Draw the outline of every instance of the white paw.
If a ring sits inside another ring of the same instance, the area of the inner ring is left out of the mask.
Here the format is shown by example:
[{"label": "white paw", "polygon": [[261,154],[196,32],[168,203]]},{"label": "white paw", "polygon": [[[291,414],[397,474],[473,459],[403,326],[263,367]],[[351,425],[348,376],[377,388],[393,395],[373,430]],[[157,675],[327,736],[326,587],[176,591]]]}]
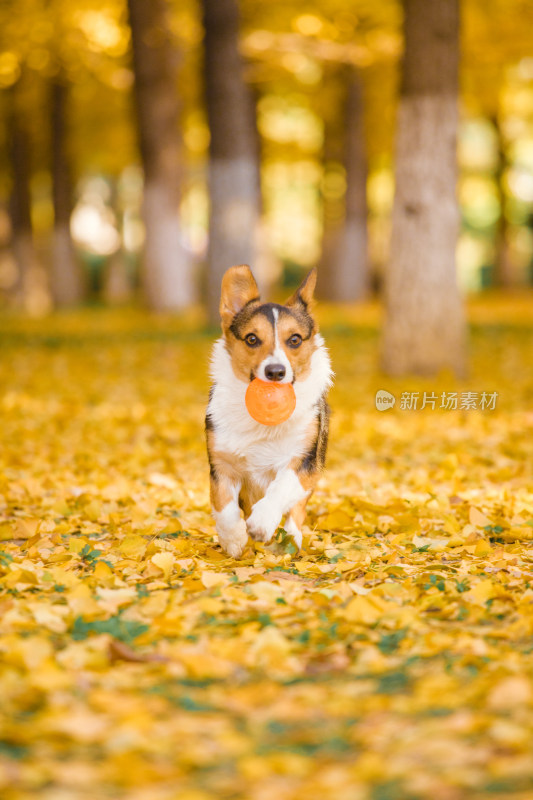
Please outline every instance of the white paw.
[{"label": "white paw", "polygon": [[248,539],[248,534],[245,521],[240,519],[230,528],[223,528],[216,527],[220,545],[227,555],[236,559],[240,558],[246,546]]},{"label": "white paw", "polygon": [[290,517],[288,517],[284,526],[286,533],[291,536],[298,550],[300,550],[302,546],[302,533],[301,531]]},{"label": "white paw", "polygon": [[272,507],[272,503],[265,497],[256,502],[252,508],[252,512],[246,522],[249,534],[254,540],[268,543],[273,537],[278,527],[281,520],[281,515]]}]

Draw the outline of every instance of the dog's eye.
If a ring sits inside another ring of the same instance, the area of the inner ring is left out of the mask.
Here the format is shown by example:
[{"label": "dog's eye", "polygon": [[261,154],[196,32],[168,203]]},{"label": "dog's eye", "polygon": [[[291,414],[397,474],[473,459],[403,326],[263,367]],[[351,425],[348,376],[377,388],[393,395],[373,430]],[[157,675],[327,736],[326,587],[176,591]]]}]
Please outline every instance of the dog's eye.
[{"label": "dog's eye", "polygon": [[255,347],[260,346],[261,342],[258,337],[254,334],[250,333],[245,337],[245,341],[247,345],[251,347]]},{"label": "dog's eye", "polygon": [[293,334],[287,341],[288,346],[292,348],[297,348],[301,345],[302,341],[302,339],[301,335],[297,334]]}]

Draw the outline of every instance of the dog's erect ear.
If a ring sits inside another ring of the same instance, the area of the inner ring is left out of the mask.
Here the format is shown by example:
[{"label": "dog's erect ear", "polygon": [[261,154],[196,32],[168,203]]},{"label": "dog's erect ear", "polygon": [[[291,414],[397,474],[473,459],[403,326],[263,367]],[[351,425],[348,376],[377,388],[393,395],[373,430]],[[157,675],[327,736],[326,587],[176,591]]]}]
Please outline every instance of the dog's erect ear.
[{"label": "dog's erect ear", "polygon": [[310,310],[314,302],[314,291],[316,286],[317,276],[317,271],[314,267],[308,274],[296,291],[288,300],[286,303],[287,306],[294,306],[301,303],[305,308]]},{"label": "dog's erect ear", "polygon": [[236,314],[246,305],[253,300],[259,300],[259,291],[255,280],[249,266],[245,265],[238,265],[228,269],[223,276],[221,288],[220,313],[222,324],[224,330],[228,328]]}]

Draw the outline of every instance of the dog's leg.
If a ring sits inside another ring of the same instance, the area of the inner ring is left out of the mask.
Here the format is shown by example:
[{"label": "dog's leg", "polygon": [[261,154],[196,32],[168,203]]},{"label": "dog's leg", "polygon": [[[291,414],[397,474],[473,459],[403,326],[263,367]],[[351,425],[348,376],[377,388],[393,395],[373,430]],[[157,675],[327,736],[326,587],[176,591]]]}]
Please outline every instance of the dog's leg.
[{"label": "dog's leg", "polygon": [[302,541],[302,527],[306,514],[306,508],[308,497],[305,498],[292,507],[288,513],[285,523],[285,529],[288,535],[291,535],[299,551],[301,549]]},{"label": "dog's leg", "polygon": [[251,514],[246,521],[249,534],[257,541],[269,542],[274,535],[281,521],[282,516],[300,502],[306,499],[311,491],[303,487],[294,469],[287,468],[279,472],[267,489],[264,496],[253,505]]},{"label": "dog's leg", "polygon": [[221,547],[228,555],[234,558],[240,558],[248,540],[246,524],[242,517],[238,501],[241,484],[218,472],[211,476],[211,495],[212,511],[215,521],[216,529]]}]

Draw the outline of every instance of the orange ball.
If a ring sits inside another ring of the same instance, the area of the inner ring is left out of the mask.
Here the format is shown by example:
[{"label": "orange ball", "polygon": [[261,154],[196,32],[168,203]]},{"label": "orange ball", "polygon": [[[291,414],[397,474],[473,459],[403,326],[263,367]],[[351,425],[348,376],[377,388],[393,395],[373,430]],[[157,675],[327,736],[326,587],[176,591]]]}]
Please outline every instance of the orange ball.
[{"label": "orange ball", "polygon": [[248,386],[245,397],[246,408],[253,419],[261,424],[271,426],[279,424],[287,420],[292,414],[296,405],[295,393],[292,384],[267,381],[266,382],[256,378]]}]

